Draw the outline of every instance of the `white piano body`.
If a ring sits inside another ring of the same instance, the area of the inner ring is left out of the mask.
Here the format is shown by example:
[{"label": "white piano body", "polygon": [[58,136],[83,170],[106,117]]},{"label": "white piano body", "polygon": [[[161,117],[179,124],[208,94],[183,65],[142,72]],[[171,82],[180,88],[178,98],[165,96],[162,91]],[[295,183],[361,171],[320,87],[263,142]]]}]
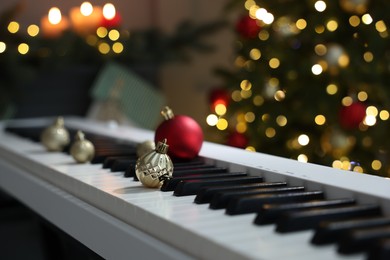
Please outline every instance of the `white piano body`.
[{"label": "white piano body", "polygon": [[[236,216],[226,216],[224,210],[209,210],[208,204],[198,205],[193,203],[194,196],[174,197],[171,192],[164,192],[143,187],[141,183],[123,177],[123,173],[104,169],[98,164],[76,164],[70,156],[59,152],[47,152],[42,145],[0,130],[0,187],[27,205],[42,216],[106,259],[200,259],[324,259],[365,259],[365,254],[339,255],[335,245],[315,246],[309,243],[314,231],[310,230],[285,234],[280,234],[274,231],[274,225],[258,226],[252,224],[256,214],[248,214]],[[245,171],[253,175],[261,175],[268,181],[285,181],[294,185],[303,185],[310,190],[323,190],[328,198],[354,198],[363,203],[370,202],[379,204],[386,215],[390,215],[390,179],[334,169],[327,167],[290,160],[264,154],[248,152],[243,150],[205,142],[200,153],[208,162],[220,166],[227,166],[233,171]],[[66,126],[74,128],[138,142],[153,139],[153,132],[140,129],[93,122],[80,118],[65,118]],[[48,125],[52,118],[13,121],[13,125],[38,126]]]}]

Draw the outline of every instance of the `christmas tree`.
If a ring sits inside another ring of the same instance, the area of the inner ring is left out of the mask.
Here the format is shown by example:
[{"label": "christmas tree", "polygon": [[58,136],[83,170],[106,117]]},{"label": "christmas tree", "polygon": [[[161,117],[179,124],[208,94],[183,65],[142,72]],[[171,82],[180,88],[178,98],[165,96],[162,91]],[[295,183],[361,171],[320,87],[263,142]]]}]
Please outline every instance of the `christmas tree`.
[{"label": "christmas tree", "polygon": [[237,35],[234,69],[219,69],[218,73],[223,77],[223,88],[214,90],[210,95],[212,108],[212,112],[207,119],[208,124],[216,127],[225,138],[225,143],[246,149],[339,168],[383,176],[390,176],[390,166],[389,162],[390,142],[388,136],[390,132],[389,116],[390,106],[390,41],[387,27],[389,23],[390,2],[386,0],[272,0],[233,0],[228,7],[241,10],[242,14],[234,25]]}]

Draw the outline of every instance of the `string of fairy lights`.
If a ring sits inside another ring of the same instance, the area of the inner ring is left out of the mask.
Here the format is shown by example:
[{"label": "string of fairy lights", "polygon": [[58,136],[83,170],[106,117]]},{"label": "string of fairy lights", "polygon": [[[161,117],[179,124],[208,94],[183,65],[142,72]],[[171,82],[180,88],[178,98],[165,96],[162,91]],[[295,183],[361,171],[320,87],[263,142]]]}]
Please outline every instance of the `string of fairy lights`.
[{"label": "string of fairy lights", "polygon": [[[106,55],[110,54],[119,55],[124,51],[124,46],[123,41],[129,38],[130,32],[124,29],[119,30],[119,21],[115,21],[114,24],[107,26],[98,26],[102,19],[109,22],[116,19],[117,13],[114,5],[110,3],[105,4],[102,8],[95,6],[88,2],[84,2],[79,6],[70,11],[77,11],[81,14],[77,17],[73,18],[70,24],[67,17],[63,16],[59,8],[53,7],[49,10],[46,21],[43,17],[40,25],[34,24],[29,24],[26,28],[22,28],[21,24],[16,21],[10,21],[6,28],[10,34],[22,33],[30,37],[41,37],[49,40],[59,38],[67,30],[72,30],[77,34],[85,39],[86,43],[96,48],[102,55]],[[16,47],[17,51],[20,55],[24,55],[28,54],[30,50],[30,46],[27,38],[26,42],[19,42]],[[4,53],[10,48],[14,47],[14,45],[8,44],[6,40],[0,38],[0,54]]]},{"label": "string of fairy lights", "polygon": [[[256,20],[261,29],[256,37],[261,41],[267,41],[270,36],[269,30],[277,30],[283,35],[297,35],[306,30],[312,30],[319,35],[325,32],[336,32],[340,25],[336,17],[323,21],[323,24],[312,25],[303,17],[294,20],[288,16],[276,17],[253,0],[246,0],[244,6],[251,18]],[[212,113],[207,116],[206,120],[207,124],[221,131],[232,129],[239,133],[245,134],[248,130],[248,126],[254,122],[266,122],[271,119],[269,114],[256,114],[252,111],[232,113],[229,117],[229,107],[225,101],[217,102],[212,107]],[[325,73],[332,75],[333,72],[350,66],[350,58],[347,52],[339,44],[317,43],[313,50],[313,57],[310,71],[315,77]],[[243,79],[237,88],[230,93],[231,102],[240,102],[244,100],[251,100],[253,106],[258,107],[262,106],[266,100],[272,99],[276,102],[282,102],[289,94],[288,90],[281,89],[279,77],[270,77],[264,84],[262,94],[254,93],[253,88],[255,87],[249,79]],[[340,5],[351,13],[348,21],[350,26],[354,28],[361,26],[373,26],[381,38],[388,39],[389,33],[386,24],[383,20],[374,20],[367,10],[368,0],[357,1],[345,0],[340,0]],[[381,159],[373,159],[369,169],[365,168],[344,155],[344,149],[338,149],[334,147],[328,147],[324,144],[323,150],[329,149],[337,159],[333,160],[332,167],[359,172],[383,170],[383,163]],[[263,56],[262,49],[255,47],[250,50],[247,57],[239,55],[235,58],[234,64],[238,68],[250,70],[254,63],[259,61],[267,62],[270,70],[277,70],[283,62],[282,58],[272,57],[266,61],[262,60]],[[378,120],[385,121],[389,120],[390,115],[389,110],[370,105],[365,108],[364,120],[359,124],[358,129],[363,132],[377,124]],[[278,128],[289,127],[289,119],[287,115],[279,114],[274,119],[278,127],[269,127],[264,130],[263,137],[272,139],[278,134]],[[341,100],[341,105],[345,107],[351,106],[355,101],[366,102],[369,98],[367,91],[361,90],[356,93],[347,94]],[[308,145],[311,141],[310,136],[304,132],[296,136],[287,143],[288,148],[292,150],[298,150]],[[327,11],[327,2],[322,0],[313,1],[313,10],[320,13]],[[337,95],[340,89],[339,83],[333,82],[325,86],[327,95]],[[376,58],[367,43],[362,58],[366,63],[371,63]],[[323,114],[317,114],[312,119],[314,125],[323,126],[327,123],[327,116]],[[310,158],[303,151],[295,159],[302,162],[309,162]],[[362,139],[362,145],[367,147],[373,144],[369,135]],[[347,135],[344,140],[349,148],[357,140]],[[245,149],[251,151],[256,151],[256,148],[249,144]],[[386,171],[390,177],[390,170]],[[291,77],[295,77],[293,71]]]}]

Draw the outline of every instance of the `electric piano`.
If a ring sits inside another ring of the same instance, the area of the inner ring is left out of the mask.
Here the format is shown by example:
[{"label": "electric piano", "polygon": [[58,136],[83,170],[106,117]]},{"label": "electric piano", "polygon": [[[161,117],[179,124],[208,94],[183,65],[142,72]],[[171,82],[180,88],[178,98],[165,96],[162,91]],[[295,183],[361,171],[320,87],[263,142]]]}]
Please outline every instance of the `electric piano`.
[{"label": "electric piano", "polygon": [[[0,187],[52,223],[106,259],[215,259],[390,259],[390,179],[316,165],[259,153],[255,153],[204,141],[197,163],[184,166],[179,161],[174,168],[174,178],[160,189],[147,189],[131,175],[131,160],[116,169],[112,164],[126,162],[126,157],[111,152],[111,158],[104,158],[85,164],[77,164],[67,152],[47,152],[37,139],[37,133],[52,122],[54,118],[41,118],[2,122],[0,134]],[[96,122],[81,118],[65,117],[65,125],[68,129],[85,131],[86,138],[93,137],[132,146],[147,140],[153,140],[154,135],[152,131],[109,123]],[[204,171],[207,176],[199,177]]]}]

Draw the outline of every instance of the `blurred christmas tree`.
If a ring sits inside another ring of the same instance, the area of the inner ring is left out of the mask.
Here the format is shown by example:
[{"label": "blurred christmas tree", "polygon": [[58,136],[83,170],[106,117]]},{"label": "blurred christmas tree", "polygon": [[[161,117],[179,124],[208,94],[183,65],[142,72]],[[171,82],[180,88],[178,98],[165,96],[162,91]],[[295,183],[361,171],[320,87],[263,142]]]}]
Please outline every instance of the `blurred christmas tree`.
[{"label": "blurred christmas tree", "polygon": [[217,70],[224,79],[224,87],[213,91],[210,96],[213,113],[207,118],[209,125],[215,125],[218,130],[223,131],[226,143],[235,146],[304,161],[383,176],[390,176],[390,141],[388,137],[390,130],[389,114],[390,108],[390,40],[387,27],[390,23],[390,2],[386,0],[272,0],[232,0],[229,8],[242,9],[243,15],[236,21],[237,43],[234,71]]}]

